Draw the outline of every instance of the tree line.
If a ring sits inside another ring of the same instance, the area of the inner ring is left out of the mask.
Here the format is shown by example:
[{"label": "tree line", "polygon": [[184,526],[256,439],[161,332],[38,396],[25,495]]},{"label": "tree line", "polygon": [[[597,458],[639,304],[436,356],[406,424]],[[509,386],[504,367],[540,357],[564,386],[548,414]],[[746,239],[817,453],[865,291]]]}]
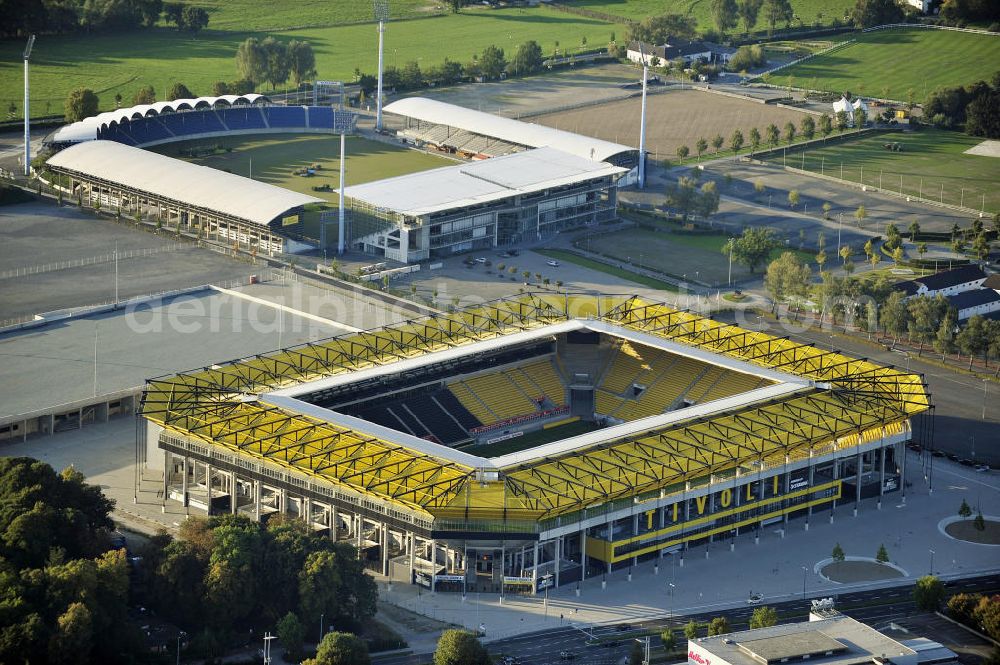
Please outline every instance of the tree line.
[{"label": "tree line", "polygon": [[203,7],[177,2],[165,3],[161,0],[21,0],[17,2],[0,2],[0,37],[15,37],[30,34],[60,34],[84,32],[115,32],[154,27],[161,19],[167,23],[173,23],[178,29],[196,32],[206,27],[209,21],[209,14]]},{"label": "tree line", "polygon": [[936,126],[946,128],[963,127],[968,135],[995,139],[1000,137],[1000,70],[993,75],[990,82],[982,81],[977,82],[968,87],[961,86],[937,89],[930,94],[923,107],[923,116]]}]

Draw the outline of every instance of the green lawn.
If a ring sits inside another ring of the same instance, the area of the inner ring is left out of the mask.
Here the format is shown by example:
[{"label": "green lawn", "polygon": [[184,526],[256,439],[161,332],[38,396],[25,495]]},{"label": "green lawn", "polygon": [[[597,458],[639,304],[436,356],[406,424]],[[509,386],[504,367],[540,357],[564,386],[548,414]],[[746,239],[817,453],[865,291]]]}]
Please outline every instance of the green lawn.
[{"label": "green lawn", "polygon": [[[963,154],[966,150],[979,144],[982,140],[959,132],[924,128],[919,132],[877,134],[827,147],[805,151],[804,162],[801,151],[796,151],[794,159],[788,158],[791,165],[841,178],[841,163],[845,180],[856,182],[862,182],[877,188],[880,184],[886,190],[919,196],[952,204],[961,204],[977,210],[985,205],[986,212],[1000,211],[1000,158]],[[883,146],[889,142],[902,144],[902,152],[887,151]],[[781,163],[780,157],[770,161]]]},{"label": "green lawn", "polygon": [[472,446],[465,448],[466,452],[490,458],[533,448],[548,443],[587,433],[599,428],[594,422],[579,420],[563,425],[534,431],[519,437],[483,446]]},{"label": "green lawn", "polygon": [[1000,37],[944,30],[914,29],[887,30],[855,35],[856,43],[782,70],[768,80],[773,83],[835,92],[850,91],[856,95],[886,98],[905,101],[910,89],[919,103],[937,87],[967,84],[980,80],[988,80],[1000,67]]},{"label": "green lawn", "polygon": [[675,293],[679,292],[679,288],[674,284],[634,273],[630,271],[580,256],[572,252],[554,249],[536,249],[535,252],[548,257],[574,264],[639,284],[646,287]]},{"label": "green lawn", "polygon": [[[337,192],[313,192],[313,186],[329,185],[334,190],[339,187],[339,136],[282,134],[247,138],[239,137],[181,142],[157,147],[152,150],[175,157],[193,146],[216,146],[232,147],[232,151],[194,159],[184,158],[189,161],[245,176],[250,176],[251,159],[254,179],[337,203]],[[347,141],[345,178],[347,186],[455,164],[453,160],[357,137],[349,137]],[[302,233],[308,237],[319,238],[319,215],[306,212]],[[313,177],[293,176],[293,170],[316,164],[322,165]],[[332,227],[327,232],[336,234],[336,228]]]},{"label": "green lawn", "polygon": [[[196,35],[161,28],[139,32],[110,35],[42,36],[35,45],[31,67],[32,115],[61,114],[66,95],[75,87],[88,86],[98,93],[103,111],[114,107],[114,95],[120,92],[128,105],[139,87],[150,83],[160,94],[178,80],[200,95],[210,94],[212,82],[237,78],[234,55],[238,44],[252,33],[211,30]],[[605,43],[613,30],[621,27],[541,7],[530,9],[478,10],[389,23],[386,33],[385,52],[386,64],[401,66],[412,60],[425,67],[442,62],[445,57],[465,62],[492,43],[509,51],[526,40],[536,40],[548,54],[559,40],[562,49],[578,45],[585,35],[592,44]],[[275,36],[282,40],[307,39],[316,51],[318,78],[330,80],[353,80],[355,67],[373,74],[377,65],[377,30],[370,24],[287,30]],[[23,40],[0,41],[0,104],[5,110],[12,101],[20,112],[23,94],[22,67]]]},{"label": "green lawn", "polygon": [[[332,2],[324,0],[287,0],[275,3],[268,3],[257,0],[198,0],[193,3],[206,9],[210,16],[209,26],[215,30],[222,30],[242,32],[249,30],[257,31],[294,29],[309,26],[329,26],[364,22],[373,20],[372,3],[359,0],[341,0]],[[391,0],[390,6],[390,20],[443,13],[447,10],[444,2],[431,2],[427,0]]]},{"label": "green lawn", "polygon": [[[715,27],[711,15],[711,3],[706,0],[564,0],[565,4],[602,12],[636,21],[640,21],[649,16],[667,13],[690,14],[696,18],[699,30]],[[855,3],[851,0],[790,0],[796,16],[807,25],[812,25],[817,19],[822,24],[829,24],[834,18],[843,19],[846,13]],[[755,30],[765,30],[767,26],[761,11]],[[796,20],[791,27],[798,27],[800,22]],[[778,24],[777,28],[784,28],[784,24]],[[741,23],[738,29],[742,31],[743,27]],[[623,33],[624,25],[619,32]]]}]

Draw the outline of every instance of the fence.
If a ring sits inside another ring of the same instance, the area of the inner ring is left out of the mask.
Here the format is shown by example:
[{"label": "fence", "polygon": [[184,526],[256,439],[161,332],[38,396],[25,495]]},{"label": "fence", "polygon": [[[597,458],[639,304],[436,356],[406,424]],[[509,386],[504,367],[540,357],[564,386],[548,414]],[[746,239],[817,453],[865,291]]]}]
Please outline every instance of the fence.
[{"label": "fence", "polygon": [[162,247],[120,251],[92,257],[43,264],[0,272],[0,279],[7,279],[40,274],[62,270],[111,263],[118,260],[146,257],[162,253],[176,251],[193,246],[187,243],[177,243]]},{"label": "fence", "polygon": [[934,25],[922,23],[917,23],[913,24],[909,23],[887,24],[873,27],[862,30],[862,33],[874,32],[887,29],[906,28],[916,28],[933,29],[948,30],[968,33],[1000,36],[1000,33],[991,32],[987,30],[970,28],[963,28],[948,26]]},{"label": "fence", "polygon": [[781,70],[807,61],[815,57],[822,55],[827,55],[831,53],[844,48],[857,42],[855,38],[834,45],[826,49],[821,50],[798,59],[777,66],[759,74],[754,78],[759,78],[770,75]]}]

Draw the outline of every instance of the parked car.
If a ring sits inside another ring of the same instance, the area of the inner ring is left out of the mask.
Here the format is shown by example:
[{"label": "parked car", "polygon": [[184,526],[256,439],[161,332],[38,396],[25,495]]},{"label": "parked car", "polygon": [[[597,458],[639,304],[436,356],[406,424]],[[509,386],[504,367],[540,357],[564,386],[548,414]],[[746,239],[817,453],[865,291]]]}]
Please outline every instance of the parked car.
[{"label": "parked car", "polygon": [[750,605],[756,605],[760,604],[763,600],[763,594],[759,593],[751,593],[746,602]]},{"label": "parked car", "polygon": [[982,473],[989,472],[991,469],[988,465],[982,464],[975,466],[975,471]]},{"label": "parked car", "polygon": [[565,650],[561,650],[559,654],[560,660],[575,660],[575,653]]},{"label": "parked car", "polygon": [[554,260],[549,260],[545,263],[549,266],[553,267],[557,267],[560,265],[558,261]]}]

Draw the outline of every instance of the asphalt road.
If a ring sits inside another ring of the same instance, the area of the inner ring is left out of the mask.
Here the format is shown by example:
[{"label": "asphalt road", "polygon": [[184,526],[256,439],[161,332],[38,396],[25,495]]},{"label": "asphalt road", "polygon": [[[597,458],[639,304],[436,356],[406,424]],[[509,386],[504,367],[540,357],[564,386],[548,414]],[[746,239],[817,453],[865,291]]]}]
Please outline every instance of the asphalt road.
[{"label": "asphalt road", "polygon": [[[554,665],[561,662],[560,652],[566,651],[574,655],[574,661],[591,665],[610,665],[621,663],[631,650],[631,637],[641,631],[652,631],[651,643],[654,648],[662,645],[657,634],[669,624],[678,631],[691,620],[706,624],[714,617],[725,616],[734,630],[746,629],[755,606],[747,606],[733,609],[677,616],[672,618],[596,627],[572,625],[552,630],[522,635],[490,643],[488,647],[491,653],[516,656],[523,665]],[[873,626],[907,618],[916,611],[912,598],[913,584],[841,594],[834,599],[839,610],[857,620]],[[949,594],[994,591],[1000,588],[1000,574],[964,578],[946,582]],[[783,624],[804,620],[812,604],[810,599],[767,604],[777,610]],[[399,654],[374,660],[379,665],[423,665],[431,660],[428,655]],[[586,646],[591,636],[605,642],[619,642],[614,646]]]}]

